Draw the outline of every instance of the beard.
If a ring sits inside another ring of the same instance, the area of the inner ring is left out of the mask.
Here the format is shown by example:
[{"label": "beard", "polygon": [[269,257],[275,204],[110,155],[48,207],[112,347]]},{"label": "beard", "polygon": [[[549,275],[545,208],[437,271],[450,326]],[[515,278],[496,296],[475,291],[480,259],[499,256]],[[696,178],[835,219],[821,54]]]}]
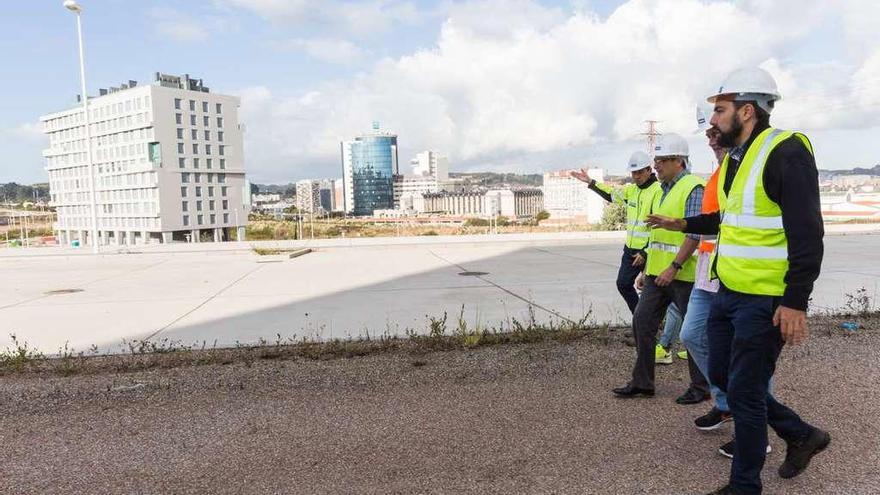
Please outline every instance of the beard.
[{"label": "beard", "polygon": [[728,132],[724,132],[717,128],[719,133],[718,145],[723,148],[731,148],[736,146],[736,139],[741,133],[743,126],[737,114],[734,112],[731,128]]}]

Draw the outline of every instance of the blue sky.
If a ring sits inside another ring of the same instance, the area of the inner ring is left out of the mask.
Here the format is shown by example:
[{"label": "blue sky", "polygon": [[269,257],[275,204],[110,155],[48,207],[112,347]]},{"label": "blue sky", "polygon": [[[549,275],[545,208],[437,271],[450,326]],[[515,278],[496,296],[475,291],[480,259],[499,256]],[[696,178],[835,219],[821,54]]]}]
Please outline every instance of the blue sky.
[{"label": "blue sky", "polygon": [[[774,116],[777,125],[807,131],[815,143],[821,168],[833,168],[880,164],[880,154],[872,144],[880,127],[880,67],[880,5],[868,0],[834,2],[654,0],[606,1],[470,0],[433,2],[400,0],[288,0],[149,1],[83,0],[89,92],[130,79],[148,82],[155,71],[201,76],[212,90],[242,96],[246,167],[254,182],[284,182],[301,178],[339,176],[338,141],[366,129],[374,119],[400,135],[402,162],[422,149],[433,148],[450,155],[453,170],[502,170],[534,172],[588,165],[621,172],[626,155],[642,146],[638,136],[644,119],[661,119],[661,130],[687,134],[700,171],[711,167],[709,154],[694,131],[694,108],[728,71],[742,65],[762,65],[777,77],[784,99]],[[74,17],[56,0],[8,1],[0,25],[0,43],[7,66],[0,84],[0,147],[4,155],[0,180],[29,183],[46,180],[40,151],[46,144],[35,125],[40,115],[70,106],[79,88]]]}]

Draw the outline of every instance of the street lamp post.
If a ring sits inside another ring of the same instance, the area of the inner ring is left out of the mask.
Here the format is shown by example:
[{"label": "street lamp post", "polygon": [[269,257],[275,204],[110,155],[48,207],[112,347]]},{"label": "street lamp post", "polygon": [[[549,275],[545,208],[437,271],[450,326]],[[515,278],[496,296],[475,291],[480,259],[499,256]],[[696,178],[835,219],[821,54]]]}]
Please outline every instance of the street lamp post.
[{"label": "street lamp post", "polygon": [[86,155],[87,159],[90,190],[91,227],[90,234],[93,253],[99,253],[99,243],[97,223],[96,182],[94,172],[94,166],[92,156],[92,150],[89,109],[86,88],[82,26],[81,19],[82,7],[74,0],[65,0],[63,3],[64,7],[76,14],[80,70],[81,96],[83,107],[86,147]]}]

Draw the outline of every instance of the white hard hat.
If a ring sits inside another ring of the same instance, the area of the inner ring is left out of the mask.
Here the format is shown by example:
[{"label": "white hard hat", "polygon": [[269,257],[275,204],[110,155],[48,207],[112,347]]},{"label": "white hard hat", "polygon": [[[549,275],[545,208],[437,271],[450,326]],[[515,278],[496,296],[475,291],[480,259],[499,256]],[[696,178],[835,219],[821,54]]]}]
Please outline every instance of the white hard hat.
[{"label": "white hard hat", "polygon": [[633,172],[638,171],[651,166],[652,165],[652,161],[649,155],[642,151],[636,151],[630,156],[627,166],[627,172]]},{"label": "white hard hat", "polygon": [[687,141],[681,136],[679,134],[669,133],[661,136],[655,146],[654,151],[655,157],[669,157],[673,156],[688,157],[689,153],[689,149]]},{"label": "white hard hat", "polygon": [[721,96],[732,96],[734,101],[756,101],[760,107],[769,113],[773,108],[774,102],[782,98],[778,91],[776,83],[772,76],[765,70],[757,67],[738,69],[730,73],[722,83],[716,94],[709,96],[706,101],[713,104]]}]

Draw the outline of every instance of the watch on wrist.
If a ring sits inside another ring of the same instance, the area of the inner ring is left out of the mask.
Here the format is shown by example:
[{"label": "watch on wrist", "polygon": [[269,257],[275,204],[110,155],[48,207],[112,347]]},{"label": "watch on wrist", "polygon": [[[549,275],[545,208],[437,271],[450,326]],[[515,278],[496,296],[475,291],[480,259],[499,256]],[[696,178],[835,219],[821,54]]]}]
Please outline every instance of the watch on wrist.
[{"label": "watch on wrist", "polygon": [[672,261],[671,266],[675,268],[677,270],[681,270],[683,267],[684,266],[675,261]]}]

